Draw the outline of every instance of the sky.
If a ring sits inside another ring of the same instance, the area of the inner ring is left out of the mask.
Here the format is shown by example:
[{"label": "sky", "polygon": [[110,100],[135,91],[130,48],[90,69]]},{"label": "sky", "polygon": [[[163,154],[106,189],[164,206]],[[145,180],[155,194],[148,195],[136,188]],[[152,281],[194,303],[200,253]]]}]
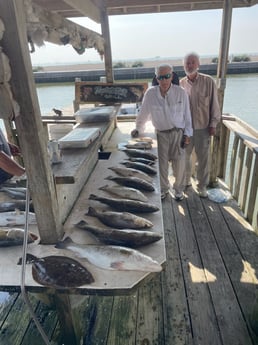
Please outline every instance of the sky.
[{"label": "sky", "polygon": [[[205,10],[203,11],[197,11],[134,15],[110,16],[109,20],[112,54],[113,61],[125,61],[130,60],[137,61],[145,59],[152,59],[157,57],[164,58],[180,58],[190,51],[195,51],[201,56],[218,56],[220,43],[222,16],[222,10]],[[258,40],[256,35],[258,34],[258,5],[247,8],[233,9],[229,53],[235,55],[258,53]],[[77,54],[71,46],[59,46],[52,44],[46,42],[45,46],[40,48],[36,47],[36,52],[31,54],[31,58],[33,66],[54,65],[56,64],[101,62],[100,56],[94,48],[86,49],[85,53],[81,55]],[[101,29],[100,25],[86,18],[73,18],[72,20],[96,32],[101,33]]]}]

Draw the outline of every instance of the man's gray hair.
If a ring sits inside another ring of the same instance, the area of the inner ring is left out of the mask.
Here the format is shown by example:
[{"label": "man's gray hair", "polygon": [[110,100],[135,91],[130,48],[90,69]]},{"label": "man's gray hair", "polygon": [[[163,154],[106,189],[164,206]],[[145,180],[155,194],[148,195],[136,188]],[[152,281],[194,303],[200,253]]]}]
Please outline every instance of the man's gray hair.
[{"label": "man's gray hair", "polygon": [[200,56],[195,52],[191,52],[187,54],[186,54],[184,58],[183,59],[183,64],[185,64],[185,63],[189,57],[193,57],[197,59],[199,64],[200,64]]},{"label": "man's gray hair", "polygon": [[157,66],[155,70],[156,75],[158,75],[160,70],[160,69],[165,68],[169,68],[171,71],[172,74],[173,70],[173,66],[170,64],[161,64]]}]

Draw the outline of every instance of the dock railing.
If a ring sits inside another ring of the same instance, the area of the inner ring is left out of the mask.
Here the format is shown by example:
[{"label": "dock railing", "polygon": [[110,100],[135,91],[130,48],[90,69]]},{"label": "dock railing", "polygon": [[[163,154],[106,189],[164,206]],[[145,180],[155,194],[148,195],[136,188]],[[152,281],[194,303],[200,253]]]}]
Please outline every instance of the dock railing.
[{"label": "dock railing", "polygon": [[258,159],[258,131],[237,117],[231,114],[224,114],[222,120],[220,147],[220,164],[218,173],[218,177],[225,181],[243,213],[246,218],[258,233]]}]

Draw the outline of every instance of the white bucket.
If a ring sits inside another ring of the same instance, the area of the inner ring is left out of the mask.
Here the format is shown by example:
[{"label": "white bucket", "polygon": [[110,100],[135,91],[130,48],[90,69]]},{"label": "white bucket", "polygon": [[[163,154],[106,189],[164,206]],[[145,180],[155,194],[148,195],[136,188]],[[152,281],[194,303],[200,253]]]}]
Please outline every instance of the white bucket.
[{"label": "white bucket", "polygon": [[50,140],[57,140],[61,138],[67,134],[71,131],[73,130],[73,124],[48,124],[49,141]]}]

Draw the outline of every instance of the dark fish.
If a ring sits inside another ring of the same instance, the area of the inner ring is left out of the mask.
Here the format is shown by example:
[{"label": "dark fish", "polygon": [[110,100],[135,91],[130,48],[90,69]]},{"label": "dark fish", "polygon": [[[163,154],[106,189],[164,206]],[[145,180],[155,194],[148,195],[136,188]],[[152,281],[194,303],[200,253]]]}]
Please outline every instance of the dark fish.
[{"label": "dark fish", "polygon": [[128,177],[136,177],[147,181],[151,183],[152,182],[152,178],[144,172],[130,167],[124,167],[118,166],[116,167],[110,167],[108,168],[121,176]]},{"label": "dark fish", "polygon": [[93,194],[90,194],[89,199],[92,200],[96,200],[103,203],[115,208],[121,211],[127,212],[144,213],[150,213],[158,211],[160,209],[157,206],[146,202],[144,202],[128,199],[121,199],[100,197]]},{"label": "dark fish", "polygon": [[142,192],[137,189],[118,185],[110,186],[106,185],[99,188],[99,189],[104,191],[110,194],[121,197],[125,199],[130,199],[134,200],[143,201],[145,202],[149,200],[148,199]]},{"label": "dark fish", "polygon": [[154,191],[155,189],[155,188],[152,183],[149,182],[138,178],[136,177],[119,177],[107,176],[106,179],[115,181],[116,182],[121,185],[134,188],[141,190],[150,191]]},{"label": "dark fish", "polygon": [[68,236],[64,241],[57,243],[56,248],[61,249],[66,249],[71,251],[77,256],[83,259],[87,259],[91,263],[103,269],[114,270],[126,271],[130,270],[139,271],[160,272],[162,269],[161,265],[150,257],[144,254],[137,250],[121,246],[101,245],[86,245],[74,243]]},{"label": "dark fish", "polygon": [[[66,256],[50,256],[39,258],[31,254],[27,254],[26,259],[26,263],[32,263],[32,275],[34,280],[38,283],[42,285],[57,288],[71,288],[93,283],[94,279],[91,273],[83,266],[77,261],[73,259]],[[20,257],[18,264],[19,266],[22,262],[22,259]]]},{"label": "dark fish", "polygon": [[154,168],[146,164],[137,162],[125,161],[121,163],[125,165],[125,166],[134,170],[139,170],[145,173],[145,174],[149,174],[153,175],[157,174],[157,170]]},{"label": "dark fish", "polygon": [[98,239],[106,244],[117,245],[122,245],[132,247],[134,248],[142,246],[153,243],[160,240],[162,237],[161,235],[150,231],[141,231],[129,229],[123,229],[123,230],[107,228],[102,228],[89,224],[83,220],[82,220],[75,226],[81,229],[89,231],[91,233]]},{"label": "dark fish", "polygon": [[[23,211],[25,211],[26,207],[26,201],[24,200],[15,200],[17,201],[5,202],[0,203],[0,212],[5,212],[18,210]],[[32,212],[34,212],[34,208],[32,202],[30,202],[29,205],[29,210]]]},{"label": "dark fish", "polygon": [[[0,247],[6,247],[13,246],[22,245],[24,241],[24,230],[19,228],[8,228],[0,227]],[[37,235],[29,231],[28,236],[28,243],[32,243],[38,239]]]},{"label": "dark fish", "polygon": [[125,145],[126,148],[131,149],[141,149],[139,150],[151,149],[152,147],[152,143],[150,142],[146,142],[142,141],[142,142],[131,143],[130,145],[130,143]]},{"label": "dark fish", "polygon": [[97,218],[105,225],[119,229],[140,229],[149,228],[153,226],[152,222],[142,217],[140,217],[128,212],[119,212],[105,211],[101,212],[96,210],[92,207],[89,207],[87,215],[96,217]]},{"label": "dark fish", "polygon": [[157,159],[157,156],[154,154],[150,152],[147,152],[143,150],[131,149],[124,149],[123,152],[124,152],[130,157],[139,157],[147,159],[154,161]]},{"label": "dark fish", "polygon": [[133,162],[136,162],[145,164],[150,165],[154,165],[155,163],[155,161],[143,158],[137,157],[129,157],[128,159]]}]

